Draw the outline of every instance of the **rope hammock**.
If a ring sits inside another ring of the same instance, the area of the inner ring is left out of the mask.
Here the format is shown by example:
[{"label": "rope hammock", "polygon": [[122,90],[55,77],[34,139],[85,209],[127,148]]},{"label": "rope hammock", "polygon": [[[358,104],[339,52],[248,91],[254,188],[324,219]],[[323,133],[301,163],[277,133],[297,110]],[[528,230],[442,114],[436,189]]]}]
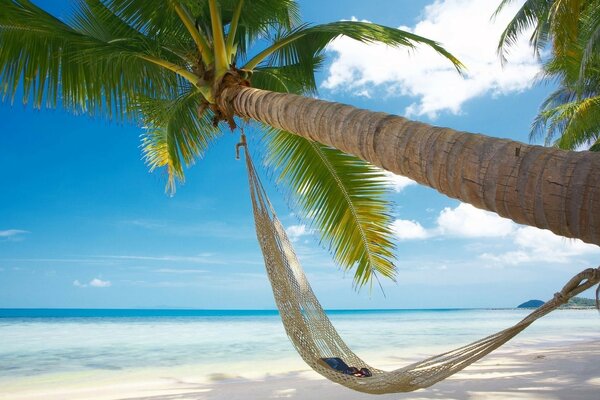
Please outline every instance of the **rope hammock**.
[{"label": "rope hammock", "polygon": [[[244,134],[236,149],[239,157],[239,147],[244,147],[257,237],[263,254],[266,269],[285,330],[298,353],[311,368],[326,378],[353,390],[374,394],[408,392],[428,387],[448,377],[470,365],[504,344],[538,319],[559,307],[573,297],[600,282],[600,268],[589,268],[576,275],[550,300],[513,326],[460,348],[426,359],[392,371],[385,371],[372,367],[351,351],[333,326],[311,288],[282,224],[278,219],[263,187],[251,160]],[[372,377],[358,377],[340,372],[330,367],[322,359],[338,357],[348,365],[371,370]]]}]

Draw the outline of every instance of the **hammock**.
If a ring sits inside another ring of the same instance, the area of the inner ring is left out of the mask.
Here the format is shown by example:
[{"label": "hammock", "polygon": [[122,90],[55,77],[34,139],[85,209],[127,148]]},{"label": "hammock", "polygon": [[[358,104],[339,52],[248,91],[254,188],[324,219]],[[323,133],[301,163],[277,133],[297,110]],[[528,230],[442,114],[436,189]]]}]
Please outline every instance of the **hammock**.
[{"label": "hammock", "polygon": [[[312,290],[283,227],[278,219],[255,170],[246,145],[245,138],[242,134],[242,141],[237,147],[244,146],[257,237],[263,254],[266,269],[285,330],[298,353],[311,368],[326,378],[353,390],[374,394],[408,392],[428,387],[463,369],[501,346],[538,319],[565,303],[572,297],[600,282],[600,267],[587,269],[573,277],[561,291],[514,326],[462,347],[392,371],[385,371],[372,367],[351,351],[336,331]],[[322,359],[338,357],[347,364],[359,368],[367,368],[372,372],[372,377],[358,377],[342,373],[328,366]]]}]

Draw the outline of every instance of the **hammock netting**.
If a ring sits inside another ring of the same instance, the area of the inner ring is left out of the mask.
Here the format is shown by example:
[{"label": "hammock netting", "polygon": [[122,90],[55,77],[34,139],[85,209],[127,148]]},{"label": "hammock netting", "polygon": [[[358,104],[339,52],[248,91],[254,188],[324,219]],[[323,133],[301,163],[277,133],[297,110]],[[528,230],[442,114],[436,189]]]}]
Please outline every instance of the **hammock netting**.
[{"label": "hammock netting", "polygon": [[[252,204],[257,236],[263,254],[266,270],[286,333],[302,359],[315,371],[330,380],[353,390],[374,394],[408,392],[428,387],[454,374],[480,359],[508,341],[538,319],[565,303],[571,298],[600,282],[600,267],[587,269],[573,277],[562,290],[550,300],[513,326],[467,345],[391,371],[385,371],[371,366],[350,350],[333,326],[315,295],[300,264],[283,226],[277,217],[258,176],[243,138]],[[358,377],[342,373],[328,366],[322,358],[340,357],[346,364],[359,368],[368,368],[372,373],[372,377]]]}]

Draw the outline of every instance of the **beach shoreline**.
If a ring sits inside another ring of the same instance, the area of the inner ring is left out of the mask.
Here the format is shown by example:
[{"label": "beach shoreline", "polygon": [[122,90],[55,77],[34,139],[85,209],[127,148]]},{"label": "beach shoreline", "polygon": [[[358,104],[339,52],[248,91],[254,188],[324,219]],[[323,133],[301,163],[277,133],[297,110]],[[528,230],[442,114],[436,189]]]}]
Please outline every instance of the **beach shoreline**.
[{"label": "beach shoreline", "polygon": [[[270,373],[254,372],[248,365],[246,372],[228,374],[217,370],[212,374],[201,376],[194,375],[194,369],[180,368],[107,374],[101,375],[89,373],[79,375],[76,380],[61,380],[60,375],[30,379],[28,383],[18,380],[1,388],[0,395],[1,400],[57,400],[61,399],[80,400],[205,400],[286,398],[290,399],[343,398],[347,400],[373,398],[371,395],[355,392],[326,380],[296,360],[288,366],[291,370],[284,372]],[[410,393],[377,396],[382,399],[490,399],[570,399],[595,400],[600,392],[600,339],[573,342],[553,343],[548,347],[519,342],[509,344],[455,375],[429,388]],[[381,366],[388,368],[400,367],[401,363],[395,366],[389,365]]]}]

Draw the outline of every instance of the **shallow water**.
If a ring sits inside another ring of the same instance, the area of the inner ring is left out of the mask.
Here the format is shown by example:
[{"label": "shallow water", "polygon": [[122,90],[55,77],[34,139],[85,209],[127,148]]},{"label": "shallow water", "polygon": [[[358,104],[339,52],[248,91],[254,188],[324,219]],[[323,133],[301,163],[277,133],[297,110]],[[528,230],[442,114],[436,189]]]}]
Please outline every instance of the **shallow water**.
[{"label": "shallow water", "polygon": [[[286,337],[277,313],[272,311],[104,310],[44,310],[20,311],[0,310],[0,378],[7,379],[87,371],[119,371],[140,368],[166,368],[201,365],[208,370],[219,370],[217,366],[240,364],[253,365],[273,365],[278,362],[280,368],[297,368],[299,359]],[[332,322],[354,351],[361,355],[370,355],[376,358],[399,355],[407,357],[423,354],[433,355],[438,351],[460,346],[510,326],[526,315],[528,310],[358,310],[329,312]],[[600,340],[600,316],[596,310],[559,310],[537,322],[514,340],[524,344],[549,346],[563,341]],[[286,366],[284,360],[295,360]]]}]

